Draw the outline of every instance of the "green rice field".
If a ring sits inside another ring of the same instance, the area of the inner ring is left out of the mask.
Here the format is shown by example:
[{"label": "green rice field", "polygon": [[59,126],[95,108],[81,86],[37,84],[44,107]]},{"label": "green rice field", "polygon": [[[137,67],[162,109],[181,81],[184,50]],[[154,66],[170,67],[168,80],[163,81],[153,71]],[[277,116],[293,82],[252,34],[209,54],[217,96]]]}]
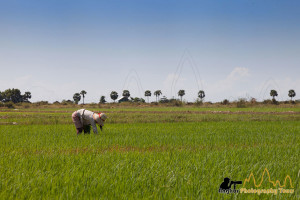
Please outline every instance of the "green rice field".
[{"label": "green rice field", "polygon": [[[0,110],[0,199],[300,199],[300,108],[208,108],[186,107],[166,107],[98,108],[88,108],[96,112],[105,112],[109,118],[104,127],[104,131],[96,135],[92,133],[77,136],[76,131],[71,119],[71,113],[79,108],[52,108],[4,109]],[[235,181],[244,181],[253,173],[257,183],[262,181],[262,186],[258,188],[250,181],[247,186],[237,185],[237,189],[245,188],[264,189],[276,189],[278,194],[236,193],[229,194],[219,193],[219,187],[225,177]],[[280,193],[279,187],[294,192],[286,193]],[[281,186],[273,186],[270,181],[280,181]],[[263,173],[266,167],[270,175]],[[286,179],[287,175],[291,178]]]}]

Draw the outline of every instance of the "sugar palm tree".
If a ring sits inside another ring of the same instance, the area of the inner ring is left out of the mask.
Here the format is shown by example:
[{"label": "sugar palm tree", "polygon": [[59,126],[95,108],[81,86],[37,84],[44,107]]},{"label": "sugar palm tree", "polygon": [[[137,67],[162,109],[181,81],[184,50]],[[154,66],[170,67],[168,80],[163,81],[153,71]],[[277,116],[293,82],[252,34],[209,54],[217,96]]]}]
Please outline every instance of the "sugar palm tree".
[{"label": "sugar palm tree", "polygon": [[274,97],[273,98],[273,101],[275,101],[275,96],[278,96],[278,94],[276,90],[271,90],[270,92],[270,96]]},{"label": "sugar palm tree", "polygon": [[146,90],[145,93],[145,95],[148,99],[148,104],[149,102],[149,96],[151,96],[151,91],[150,90]]},{"label": "sugar palm tree", "polygon": [[99,103],[103,103],[102,104],[106,103],[105,96],[101,96],[100,99]]},{"label": "sugar palm tree", "polygon": [[159,97],[162,93],[161,90],[156,90],[154,93],[154,94],[156,97],[156,103],[158,101]]},{"label": "sugar palm tree", "polygon": [[201,90],[198,92],[198,96],[201,100],[202,102],[202,100],[205,96],[205,92],[202,90]]},{"label": "sugar palm tree", "polygon": [[127,90],[123,90],[123,94],[121,94],[125,97],[129,98],[130,96],[130,92]]},{"label": "sugar palm tree", "polygon": [[78,103],[81,99],[81,95],[79,93],[75,93],[73,96],[73,101],[74,99],[75,104],[79,104]]},{"label": "sugar palm tree", "polygon": [[118,97],[118,93],[116,91],[112,91],[110,95],[111,99],[115,102],[115,101]]},{"label": "sugar palm tree", "polygon": [[292,98],[296,96],[296,94],[294,90],[292,89],[290,90],[289,91],[288,95],[291,99],[292,101]]},{"label": "sugar palm tree", "polygon": [[83,104],[84,106],[84,102],[85,94],[86,94],[88,93],[84,90],[83,90],[79,93],[82,95],[83,99]]},{"label": "sugar palm tree", "polygon": [[178,96],[182,97],[181,98],[181,102],[182,100],[182,98],[185,94],[185,90],[179,90],[178,92]]}]

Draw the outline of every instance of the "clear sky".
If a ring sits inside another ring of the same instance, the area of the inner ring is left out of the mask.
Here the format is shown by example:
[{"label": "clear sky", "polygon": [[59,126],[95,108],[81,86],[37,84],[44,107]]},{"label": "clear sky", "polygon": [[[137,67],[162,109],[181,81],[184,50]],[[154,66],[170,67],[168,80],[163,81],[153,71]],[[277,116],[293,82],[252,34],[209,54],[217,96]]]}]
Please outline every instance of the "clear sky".
[{"label": "clear sky", "polygon": [[[234,100],[253,97],[259,100],[270,98],[269,93],[272,88],[279,92],[278,100],[288,100],[288,89],[294,89],[299,100],[300,92],[300,0],[228,0],[218,1],[210,0],[184,1],[152,0],[97,0],[93,1],[75,0],[53,0],[49,1],[33,0],[0,0],[0,91],[10,88],[18,88],[23,92],[28,91],[32,93],[32,101],[46,100],[50,102],[72,99],[74,93],[87,90],[86,102],[99,102],[100,96],[104,95],[110,102],[109,93],[114,90],[121,94],[123,89],[128,89],[133,97],[144,97],[144,90],[162,90],[163,95],[169,98],[174,97],[181,88],[187,92],[183,98],[188,101],[195,101],[199,90],[204,90],[206,94],[206,101],[221,101],[225,99]],[[154,101],[156,97],[152,96],[150,100]]]}]

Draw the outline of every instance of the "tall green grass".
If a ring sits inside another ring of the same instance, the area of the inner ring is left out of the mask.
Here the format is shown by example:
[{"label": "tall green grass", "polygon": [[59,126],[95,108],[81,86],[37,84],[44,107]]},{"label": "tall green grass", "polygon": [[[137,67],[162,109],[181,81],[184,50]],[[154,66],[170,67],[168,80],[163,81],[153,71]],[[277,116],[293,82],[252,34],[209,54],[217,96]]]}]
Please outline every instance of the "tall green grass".
[{"label": "tall green grass", "polygon": [[[244,116],[239,120],[219,120],[220,116],[216,115],[217,120],[213,120],[213,115],[208,121],[184,122],[169,122],[161,123],[157,122],[139,123],[135,122],[106,124],[103,132],[98,135],[93,134],[76,136],[75,129],[72,124],[56,123],[45,125],[38,124],[10,125],[0,125],[0,199],[298,199],[300,194],[299,186],[300,124],[298,120],[292,120],[260,121],[249,120]],[[260,176],[265,168],[269,169],[272,178],[283,181],[286,175],[291,176],[295,189],[295,194],[266,195],[246,194],[219,194],[218,189],[224,178],[229,177],[234,180],[244,180],[252,172]],[[172,115],[165,118],[176,117]]]},{"label": "tall green grass", "polygon": [[[240,121],[279,121],[277,122],[286,121],[300,121],[300,112],[276,112],[272,113],[268,112],[238,112],[230,110],[228,111],[209,111],[205,112],[199,111],[191,111],[187,110],[177,111],[171,111],[173,110],[165,111],[160,110],[152,111],[107,111],[106,113],[109,117],[109,124],[129,123],[133,124],[138,123],[171,123],[194,122],[207,122],[211,121],[220,122],[229,121],[233,122]],[[12,124],[15,122],[20,125],[47,125],[68,124],[72,124],[71,115],[72,112],[56,112],[58,113],[50,112],[0,112],[0,125],[7,124]]]}]

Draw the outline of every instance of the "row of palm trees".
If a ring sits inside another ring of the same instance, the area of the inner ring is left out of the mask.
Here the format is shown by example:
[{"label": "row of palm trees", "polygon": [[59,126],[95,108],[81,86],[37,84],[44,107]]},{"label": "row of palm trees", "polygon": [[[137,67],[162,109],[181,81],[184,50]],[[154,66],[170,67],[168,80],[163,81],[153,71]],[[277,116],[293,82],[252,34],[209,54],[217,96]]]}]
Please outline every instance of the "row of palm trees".
[{"label": "row of palm trees", "polygon": [[[80,100],[82,95],[83,103],[84,105],[84,101],[85,95],[88,93],[84,90],[83,90],[79,93],[75,93],[73,96],[74,101],[77,105]],[[110,94],[110,98],[115,102],[115,100],[117,100],[119,96],[117,92],[116,91],[112,91]],[[162,92],[161,90],[158,90],[154,91],[153,95],[156,96],[156,101],[157,103],[161,94],[162,96]],[[273,97],[273,101],[275,101],[275,97],[279,95],[278,94],[276,90],[271,90],[269,95]],[[290,91],[289,89],[288,95],[291,99],[296,96],[296,94],[294,90],[292,88]],[[202,101],[205,96],[205,92],[202,90],[201,89],[198,93],[198,96],[201,100]],[[146,90],[144,94],[145,98],[146,96],[149,104],[149,96],[150,98],[152,94],[150,90]],[[130,93],[129,90],[123,90],[122,96],[125,97],[129,98],[130,97]],[[181,99],[182,102],[182,98],[185,94],[185,90],[179,90],[177,94]]]},{"label": "row of palm trees", "polygon": [[84,105],[84,101],[85,95],[88,93],[84,90],[83,89],[80,93],[76,93],[73,95],[73,99],[76,104],[79,104],[77,103],[81,100],[81,96],[82,94],[83,102]]},{"label": "row of palm trees", "polygon": [[[118,99],[118,93],[116,91],[112,91],[110,95],[110,98],[115,102],[116,99]],[[160,95],[162,95],[162,94],[161,90],[156,90],[154,93],[154,94],[156,97],[156,101],[158,101]],[[129,98],[130,96],[130,92],[128,90],[124,90],[122,94],[122,96]],[[148,99],[148,103],[149,101],[149,97],[153,94],[151,92],[150,90],[146,90],[145,93],[145,97],[147,97]]]},{"label": "row of palm trees", "polygon": [[[112,91],[110,95],[111,99],[115,102],[116,99],[118,99],[118,93],[116,91]],[[157,103],[161,94],[162,96],[162,92],[161,90],[157,90],[153,93],[155,97],[156,95],[156,101]],[[202,90],[201,89],[198,93],[198,97],[202,100],[205,96],[205,92]],[[150,90],[146,90],[144,94],[145,97],[147,97],[148,101],[149,104],[149,96],[150,98],[152,94]],[[122,96],[127,97],[127,98],[130,97],[130,92],[128,90],[124,90],[122,94]],[[185,94],[185,90],[179,90],[178,92],[178,96],[180,96],[182,102],[182,98]]]},{"label": "row of palm trees", "polygon": [[[296,96],[296,94],[294,90],[292,88],[290,91],[289,89],[288,95],[291,99],[292,101],[292,98]],[[274,102],[275,100],[275,96],[278,96],[278,94],[276,90],[271,90],[270,92],[270,96],[272,96],[273,100]]]}]

